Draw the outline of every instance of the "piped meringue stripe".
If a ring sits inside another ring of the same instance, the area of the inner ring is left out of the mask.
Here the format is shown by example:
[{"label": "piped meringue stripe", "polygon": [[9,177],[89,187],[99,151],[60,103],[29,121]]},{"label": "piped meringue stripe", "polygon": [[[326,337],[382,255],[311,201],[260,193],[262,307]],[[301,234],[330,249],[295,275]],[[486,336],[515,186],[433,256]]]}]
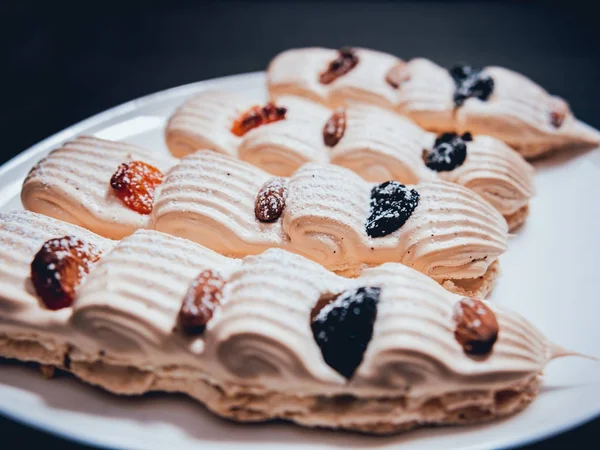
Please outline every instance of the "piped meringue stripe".
[{"label": "piped meringue stripe", "polygon": [[[81,237],[99,245],[112,243],[72,226],[31,213],[18,212],[0,215],[0,257],[15,251],[13,236],[19,236],[24,256],[12,270],[20,279],[9,279],[3,266],[0,281],[7,286],[18,280],[11,290],[3,291],[2,301],[14,305],[3,313],[0,334],[12,337],[28,332],[32,339],[46,340],[38,329],[51,330],[66,337],[72,363],[107,364],[177,377],[192,371],[197,380],[208,380],[227,389],[243,386],[256,392],[280,392],[298,395],[349,395],[368,398],[403,396],[414,402],[448,393],[478,390],[492,393],[503,389],[516,388],[539,373],[551,357],[553,346],[521,316],[492,306],[500,325],[498,340],[487,358],[474,359],[466,355],[454,337],[453,307],[460,297],[445,290],[431,279],[403,265],[390,263],[366,271],[354,279],[337,276],[315,263],[279,249],[272,249],[242,261],[226,258],[198,245],[154,231],[141,230],[119,242],[94,266],[79,290],[73,307],[50,313],[28,292],[21,279],[40,240],[59,234],[82,232]],[[340,293],[361,286],[376,286],[382,288],[373,335],[356,375],[348,382],[325,363],[310,328],[310,314],[321,296]],[[182,298],[190,282],[204,269],[214,270],[226,281],[220,307],[201,336],[185,336],[175,325]],[[6,325],[16,323],[20,329]]]},{"label": "piped meringue stripe", "polygon": [[281,245],[281,227],[279,222],[267,223],[256,221],[254,209],[256,195],[264,183],[272,177],[259,169],[246,163],[213,152],[203,151],[185,157],[171,172],[164,181],[161,193],[155,204],[153,222],[155,229],[190,239],[229,256],[241,256],[258,253],[268,247]]},{"label": "piped meringue stripe", "polygon": [[248,109],[252,106],[251,102],[242,96],[231,93],[216,91],[206,91],[193,96],[174,112],[166,126],[166,142],[169,149],[174,156],[181,157],[200,149],[209,149],[233,156],[237,156],[237,148],[241,139],[230,131],[235,120]]},{"label": "piped meringue stripe", "polygon": [[467,187],[480,195],[505,216],[510,215],[528,204],[535,193],[533,167],[525,161],[523,157],[499,140],[486,136],[476,135],[472,141],[467,143],[467,158],[464,164],[449,172],[443,172],[439,174],[440,178]]},{"label": "piped meringue stripe", "polygon": [[[562,102],[525,76],[501,67],[488,67],[483,69],[482,74],[491,76],[495,84],[490,97],[484,101],[477,98],[468,98],[461,107],[456,108],[453,100],[456,84],[447,70],[424,58],[416,58],[400,66],[396,90],[385,83],[386,72],[382,73],[382,67],[388,67],[384,59],[371,59],[376,52],[360,49],[365,55],[362,67],[360,61],[356,68],[324,88],[318,85],[318,77],[325,52],[334,50],[306,48],[289,50],[275,57],[268,68],[268,87],[271,96],[294,95],[304,96],[333,107],[357,101],[383,106],[409,117],[427,130],[438,132],[456,131],[460,133],[468,132],[496,137],[520,151],[526,157],[534,157],[555,149],[577,146],[596,146],[600,144],[600,132],[578,122],[565,104],[564,118],[557,127],[552,124],[551,114],[556,104]],[[371,71],[366,70],[366,65],[371,65]],[[353,85],[345,90],[344,84]]]},{"label": "piped meringue stripe", "polygon": [[329,161],[329,156],[323,142],[323,126],[331,114],[329,109],[298,97],[283,97],[277,100],[277,106],[287,108],[286,119],[252,129],[242,138],[238,151],[239,158],[278,176],[289,176],[299,167],[307,162],[316,162],[325,163]]},{"label": "piped meringue stripe", "polygon": [[143,161],[165,172],[177,161],[169,156],[159,155],[152,151],[128,144],[82,136],[68,142],[35,165],[28,175],[23,185],[21,196],[22,203],[26,209],[60,219],[89,229],[109,238],[118,239],[130,234],[134,231],[148,226],[149,217],[138,213],[126,207],[112,191],[110,184],[111,177],[122,163],[138,160]]},{"label": "piped meringue stripe", "polygon": [[68,310],[52,311],[44,308],[37,296],[30,279],[31,264],[35,255],[47,240],[67,236],[77,237],[94,245],[100,253],[107,253],[115,243],[79,227],[31,212],[22,211],[17,213],[0,213],[0,328],[11,331],[15,336],[23,338],[38,334],[45,336],[49,344],[54,341],[60,341],[60,335],[68,331],[64,326],[69,314]]},{"label": "piped meringue stripe", "polygon": [[[223,100],[236,99],[229,94],[207,91],[192,97],[188,102],[196,108],[201,119],[196,127],[190,119],[187,136],[195,142],[186,153],[204,147],[235,156],[277,176],[289,176],[305,163],[312,162],[322,164],[328,162],[351,169],[367,181],[379,183],[394,179],[408,185],[429,180],[443,179],[465,185],[474,189],[507,217],[527,205],[533,193],[532,171],[529,165],[509,147],[488,137],[478,136],[469,144],[467,161],[460,167],[448,172],[435,172],[426,166],[422,156],[424,151],[432,149],[435,137],[410,121],[389,110],[364,103],[354,103],[345,108],[345,131],[339,142],[331,148],[324,145],[323,126],[332,115],[332,110],[314,102],[299,97],[285,96],[277,98],[277,105],[286,108],[286,119],[252,129],[240,138],[231,133],[231,120],[221,120],[212,112],[220,107],[236,108],[235,103],[229,104]],[[237,149],[226,152],[207,142],[226,139],[229,135],[235,139]],[[186,102],[170,121],[176,123],[181,112],[189,109]],[[173,131],[169,125],[166,133],[168,142],[170,133],[181,134],[183,130]],[[411,89],[409,80],[401,92],[405,93]],[[438,68],[448,78],[448,71]],[[426,67],[432,63],[422,60]]]},{"label": "piped meringue stripe", "polygon": [[272,60],[267,71],[267,84],[271,97],[276,99],[283,95],[299,95],[335,108],[354,101],[366,102],[386,107],[392,107],[395,93],[385,80],[387,72],[401,60],[389,54],[361,48],[355,49],[358,60],[356,67],[329,84],[320,84],[319,75],[338,54],[336,50],[320,48],[289,49]]},{"label": "piped meringue stripe", "polygon": [[[88,355],[98,355],[100,351],[109,352],[117,363],[122,364],[126,354],[128,362],[140,367],[180,363],[181,349],[178,355],[173,353],[177,348],[186,346],[185,341],[171,338],[183,297],[190,284],[201,271],[210,268],[226,277],[240,262],[230,259],[182,239],[149,230],[140,230],[118,244],[114,251],[100,261],[95,271],[89,275],[78,296],[71,321],[72,327],[95,339],[82,345]],[[163,348],[163,352],[155,352],[156,347]],[[134,357],[133,361],[129,358],[131,349]]]}]

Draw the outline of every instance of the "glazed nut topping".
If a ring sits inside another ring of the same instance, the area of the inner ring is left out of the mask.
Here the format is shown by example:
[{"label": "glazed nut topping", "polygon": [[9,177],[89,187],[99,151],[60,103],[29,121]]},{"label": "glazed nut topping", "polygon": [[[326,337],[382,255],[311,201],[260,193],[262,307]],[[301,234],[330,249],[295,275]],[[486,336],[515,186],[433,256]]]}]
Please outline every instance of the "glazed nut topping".
[{"label": "glazed nut topping", "polygon": [[569,106],[566,101],[559,97],[552,97],[552,104],[550,114],[550,122],[555,128],[559,128],[563,123],[565,119],[569,112]]},{"label": "glazed nut topping", "polygon": [[319,77],[320,84],[330,84],[338,78],[346,74],[356,67],[359,61],[358,57],[355,50],[351,48],[346,47],[339,50],[336,58],[330,62],[326,70],[321,73]]},{"label": "glazed nut topping", "polygon": [[31,280],[37,294],[48,309],[56,310],[72,306],[77,289],[84,277],[88,274],[92,264],[99,259],[100,254],[93,245],[71,236],[65,236],[60,238],[51,239],[44,243],[42,247],[35,256],[31,264]]},{"label": "glazed nut topping", "polygon": [[258,220],[262,222],[272,222],[278,219],[284,210],[287,196],[287,188],[285,180],[282,178],[275,178],[268,181],[262,186],[257,195],[255,202],[255,215]]},{"label": "glazed nut topping", "polygon": [[154,201],[155,188],[162,183],[164,176],[161,171],[153,166],[141,161],[133,161],[121,164],[113,175],[110,182],[112,188],[117,196],[127,207],[136,212],[143,215],[148,215],[152,212]]},{"label": "glazed nut topping", "polygon": [[346,117],[345,110],[340,108],[336,110],[326,123],[323,129],[323,136],[325,145],[329,147],[334,147],[341,139],[344,135],[346,127]]},{"label": "glazed nut topping", "polygon": [[397,89],[404,83],[410,80],[410,75],[406,68],[406,63],[400,62],[390,69],[389,69],[385,77],[386,81],[392,88]]},{"label": "glazed nut topping", "polygon": [[203,333],[208,323],[221,303],[223,289],[225,282],[219,275],[210,270],[203,270],[191,284],[183,299],[181,307],[178,316],[178,323],[184,333],[191,335]]},{"label": "glazed nut topping", "polygon": [[488,355],[491,351],[497,339],[499,331],[499,325],[493,311],[480,300],[469,298],[463,298],[454,306],[455,337],[462,347],[465,353],[469,355],[482,356]]},{"label": "glazed nut topping", "polygon": [[249,131],[260,126],[285,119],[288,108],[276,106],[272,101],[263,106],[254,106],[244,113],[234,121],[231,132],[240,138]]}]

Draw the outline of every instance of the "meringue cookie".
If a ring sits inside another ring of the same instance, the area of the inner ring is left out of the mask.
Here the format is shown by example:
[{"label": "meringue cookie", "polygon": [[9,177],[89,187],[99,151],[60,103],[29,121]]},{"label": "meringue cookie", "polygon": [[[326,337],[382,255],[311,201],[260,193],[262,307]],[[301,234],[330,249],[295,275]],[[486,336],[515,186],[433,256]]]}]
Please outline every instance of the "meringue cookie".
[{"label": "meringue cookie", "polygon": [[[275,249],[239,260],[225,258],[195,244],[151,230],[141,230],[119,242],[94,265],[78,291],[73,307],[50,312],[30,294],[21,275],[10,275],[2,269],[0,281],[13,288],[2,291],[2,304],[14,306],[5,308],[0,326],[0,356],[29,360],[34,343],[44,349],[37,360],[68,370],[84,381],[121,394],[140,394],[151,391],[183,392],[199,400],[218,415],[242,421],[254,421],[281,418],[305,425],[347,429],[376,433],[391,433],[425,425],[471,423],[500,417],[520,411],[537,396],[544,366],[554,358],[570,354],[552,343],[521,316],[493,305],[462,299],[413,269],[392,262],[366,270],[357,278],[343,278],[298,255]],[[379,291],[373,330],[353,375],[347,379],[326,361],[311,328],[311,317],[324,297],[352,291],[360,287],[376,287]],[[15,274],[25,274],[41,239],[72,233],[101,246],[113,244],[73,226],[31,213],[0,214],[0,260],[7,262],[16,250],[31,249],[10,262]],[[178,311],[187,287],[197,274],[209,267],[225,280],[220,305],[201,334],[187,336],[178,326]],[[465,302],[492,314],[495,335],[484,355],[473,357],[458,337],[457,307]],[[63,360],[48,358],[54,351],[42,329],[62,338]]]},{"label": "meringue cookie", "polygon": [[399,230],[380,238],[369,237],[365,229],[372,186],[349,170],[331,165],[306,164],[287,180],[287,200],[280,219],[266,223],[256,219],[254,210],[256,197],[260,189],[272,176],[246,163],[209,151],[202,151],[186,157],[167,175],[153,212],[153,227],[157,230],[192,240],[223,254],[237,257],[259,253],[270,247],[280,247],[315,260],[331,270],[353,274],[365,267],[395,260],[414,267],[441,282],[451,279],[455,281],[476,279],[483,276],[507,247],[507,226],[501,215],[472,191],[453,184],[439,181],[420,184],[415,187],[420,195],[419,206]]},{"label": "meringue cookie", "polygon": [[[73,236],[94,245],[100,253],[106,253],[113,247],[114,242],[100,237],[80,227],[47,217],[43,215],[25,211],[8,213],[0,213],[0,310],[0,338],[9,336],[12,343],[1,345],[3,357],[17,357],[24,360],[62,365],[67,349],[67,345],[75,332],[66,325],[70,314],[68,309],[55,311],[46,309],[38,298],[30,278],[30,268],[33,258],[47,240],[67,236]],[[43,356],[46,352],[54,356],[48,359]]]},{"label": "meringue cookie", "polygon": [[145,162],[155,167],[164,173],[178,160],[174,158],[161,155],[149,150],[121,142],[116,142],[85,136],[81,136],[53,151],[33,167],[24,182],[21,194],[22,203],[26,209],[81,226],[109,238],[118,239],[128,235],[140,228],[147,228],[150,215],[143,215],[129,208],[116,196],[111,188],[111,178],[121,164],[137,160]]},{"label": "meringue cookie", "polygon": [[[278,98],[276,106],[286,108],[285,119],[252,129],[241,137],[235,136],[231,130],[233,118],[241,108],[242,99],[235,100],[232,94],[203,92],[190,99],[172,118],[167,128],[167,136],[179,135],[179,139],[195,142],[188,149],[205,147],[212,150],[237,157],[275,175],[289,176],[306,162],[326,163],[331,162],[351,169],[368,181],[381,182],[393,179],[408,184],[441,178],[471,187],[497,208],[510,221],[511,230],[522,224],[527,216],[527,204],[534,193],[532,168],[511,149],[500,141],[477,135],[469,145],[467,162],[452,172],[435,173],[426,166],[422,157],[423,150],[433,146],[432,136],[408,120],[385,109],[363,103],[355,103],[343,109],[345,128],[339,142],[329,147],[324,140],[324,128],[332,114],[331,110],[317,103],[297,97],[283,96]],[[176,117],[190,108],[186,104],[195,104],[198,119],[187,118],[188,130],[173,130],[170,125],[181,121]],[[232,147],[225,151],[209,142],[232,140]],[[229,114],[212,114],[220,107],[229,109]],[[177,155],[182,153],[172,149]]]},{"label": "meringue cookie", "polygon": [[[592,146],[600,144],[600,133],[582,124],[576,120],[565,101],[557,97],[551,95],[533,81],[518,73],[501,67],[486,67],[481,72],[481,76],[489,76],[493,81],[493,89],[488,99],[467,98],[462,106],[456,107],[452,101],[456,85],[449,72],[430,61],[422,59],[416,59],[407,63],[402,70],[406,72],[406,80],[398,89],[398,111],[414,120],[424,128],[435,131],[446,131],[452,129],[460,133],[467,132],[492,136],[505,142],[528,158],[536,157],[555,149],[572,146]],[[552,114],[561,114],[560,124],[554,126]]]},{"label": "meringue cookie", "polygon": [[488,136],[479,135],[469,136],[466,146],[466,159],[456,167],[439,171],[432,170],[424,162],[423,153],[432,150],[437,136],[422,129],[410,121],[384,109],[366,105],[355,105],[346,109],[346,131],[338,144],[331,149],[331,163],[349,168],[366,180],[374,182],[397,180],[408,184],[438,179],[446,180],[470,188],[492,204],[507,220],[511,230],[521,225],[527,216],[519,213],[527,210],[529,201],[535,192],[533,177],[534,169],[516,152],[501,141]]},{"label": "meringue cookie", "polygon": [[[491,78],[485,98],[468,97],[462,98],[459,105],[455,104],[454,97],[457,85],[447,70],[424,58],[416,58],[407,63],[391,56],[375,61],[359,57],[357,68],[361,68],[363,77],[352,76],[359,69],[353,69],[327,86],[319,83],[319,75],[330,59],[335,57],[335,51],[318,48],[290,49],[276,56],[269,65],[267,72],[267,84],[271,97],[276,98],[285,95],[300,95],[333,107],[358,101],[379,105],[409,117],[427,130],[438,132],[455,131],[461,134],[467,132],[492,136],[505,142],[519,151],[525,157],[532,158],[554,150],[569,147],[596,146],[600,144],[600,132],[577,121],[564,100],[550,94],[525,76],[501,67],[488,67],[480,71],[481,76]],[[340,87],[347,83],[356,85],[349,91]]]},{"label": "meringue cookie", "polygon": [[305,97],[333,108],[344,105],[351,101],[357,101],[380,105],[384,107],[393,107],[395,96],[393,88],[386,83],[385,76],[390,69],[401,62],[397,57],[381,52],[361,48],[353,49],[358,60],[356,66],[348,72],[327,85],[319,81],[319,76],[338,55],[339,51],[322,48],[302,48],[288,50],[280,54],[271,61],[267,70],[267,86],[272,100],[285,95],[296,95]]}]

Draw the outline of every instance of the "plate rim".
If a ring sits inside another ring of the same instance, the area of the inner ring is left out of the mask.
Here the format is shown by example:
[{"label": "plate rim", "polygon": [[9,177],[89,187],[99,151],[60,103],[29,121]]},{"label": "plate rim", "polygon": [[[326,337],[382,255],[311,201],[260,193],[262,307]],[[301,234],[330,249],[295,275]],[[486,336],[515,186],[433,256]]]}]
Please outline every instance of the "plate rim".
[{"label": "plate rim", "polygon": [[[84,130],[102,124],[103,122],[133,111],[157,100],[162,100],[194,93],[207,89],[217,89],[222,85],[230,85],[237,82],[250,83],[266,78],[266,73],[261,70],[252,72],[240,73],[193,82],[150,93],[122,103],[88,117],[65,128],[40,141],[19,153],[0,166],[0,179],[12,170],[17,168],[28,160],[79,134]],[[7,409],[4,405],[0,405],[0,415],[19,424],[30,427],[53,436],[69,441],[84,445],[90,445],[105,449],[120,449],[125,447],[117,446],[88,433],[75,431],[68,432],[49,423],[31,418],[26,414]],[[531,444],[546,439],[550,439],[560,434],[567,432],[594,420],[600,417],[600,406],[594,414],[581,414],[553,429],[539,431],[531,435],[514,440],[504,436],[497,440],[480,445],[463,447],[465,450],[486,449],[509,449]]]}]

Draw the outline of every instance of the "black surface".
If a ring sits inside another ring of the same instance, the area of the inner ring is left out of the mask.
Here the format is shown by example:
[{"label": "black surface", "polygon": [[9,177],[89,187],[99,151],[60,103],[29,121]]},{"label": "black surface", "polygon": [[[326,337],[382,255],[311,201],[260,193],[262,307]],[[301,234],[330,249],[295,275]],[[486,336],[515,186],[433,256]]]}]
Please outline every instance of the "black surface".
[{"label": "black surface", "polygon": [[[263,70],[272,56],[288,47],[316,45],[335,47],[349,45],[376,48],[405,58],[425,56],[447,66],[466,61],[477,67],[493,64],[506,66],[528,75],[550,91],[567,99],[578,116],[596,127],[600,127],[600,96],[598,88],[600,28],[595,21],[594,2],[396,2],[253,2],[233,3],[126,1],[32,2],[0,1],[0,80],[3,91],[0,106],[0,164],[42,139],[78,121],[112,106],[155,91],[194,81],[236,73]],[[0,448],[82,448],[2,419],[0,423]],[[600,436],[598,420],[579,429],[531,448],[590,448]]]}]

